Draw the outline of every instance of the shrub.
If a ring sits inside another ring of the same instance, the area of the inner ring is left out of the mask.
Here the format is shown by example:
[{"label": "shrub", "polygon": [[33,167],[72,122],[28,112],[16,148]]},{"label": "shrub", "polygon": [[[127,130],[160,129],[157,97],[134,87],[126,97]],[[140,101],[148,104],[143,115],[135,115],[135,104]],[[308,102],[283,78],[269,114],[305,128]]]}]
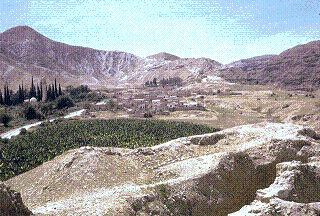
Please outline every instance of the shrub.
[{"label": "shrub", "polygon": [[67,107],[67,108],[75,106],[74,105],[74,101],[68,96],[62,96],[58,98],[57,103],[57,108],[60,109]]},{"label": "shrub", "polygon": [[152,114],[150,113],[144,113],[143,117],[146,118],[152,118]]},{"label": "shrub", "polygon": [[8,123],[12,120],[12,118],[9,114],[5,112],[6,113],[1,113],[0,116],[0,122],[4,124],[5,127],[8,127]]},{"label": "shrub", "polygon": [[23,112],[25,118],[29,120],[34,119],[39,119],[39,120],[43,119],[43,115],[39,112],[31,105],[27,105],[29,106],[26,106]]},{"label": "shrub", "polygon": [[54,102],[43,102],[39,104],[39,108],[41,112],[45,115],[47,115],[52,114],[52,113],[54,109]]},{"label": "shrub", "polygon": [[26,128],[22,128],[21,130],[20,128],[20,133],[18,134],[22,135],[25,135],[27,132]]},{"label": "shrub", "polygon": [[91,92],[90,88],[86,85],[81,85],[75,88],[72,86],[68,86],[66,90],[70,93],[70,95],[74,96],[78,95],[82,93],[87,93]]}]

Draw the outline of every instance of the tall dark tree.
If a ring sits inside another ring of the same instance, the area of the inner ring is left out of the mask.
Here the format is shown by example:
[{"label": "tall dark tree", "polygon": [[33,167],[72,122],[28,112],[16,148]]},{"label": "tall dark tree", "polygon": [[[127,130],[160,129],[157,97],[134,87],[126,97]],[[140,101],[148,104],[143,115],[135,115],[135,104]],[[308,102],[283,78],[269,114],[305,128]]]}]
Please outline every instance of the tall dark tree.
[{"label": "tall dark tree", "polygon": [[62,92],[61,87],[59,82],[59,86],[58,95],[61,96],[62,94]]},{"label": "tall dark tree", "polygon": [[7,93],[7,87],[5,84],[4,89],[4,93],[3,104],[6,105],[7,105],[7,96],[8,98]]},{"label": "tall dark tree", "polygon": [[8,85],[7,84],[4,88],[4,104],[9,106],[13,103],[11,103],[10,93]]},{"label": "tall dark tree", "polygon": [[54,90],[55,96],[55,98],[58,97],[58,93],[57,82],[55,78]]},{"label": "tall dark tree", "polygon": [[157,86],[157,80],[158,79],[154,78],[152,84],[155,86]]},{"label": "tall dark tree", "polygon": [[51,99],[51,86],[50,84],[47,88],[47,94],[46,98],[49,102]]},{"label": "tall dark tree", "polygon": [[43,99],[43,89],[42,82],[40,82],[40,88],[39,86],[40,90],[40,98],[39,96],[41,102]]},{"label": "tall dark tree", "polygon": [[24,95],[23,85],[22,88],[19,84],[18,97],[18,103],[23,103],[25,98]]},{"label": "tall dark tree", "polygon": [[48,88],[46,84],[45,89],[45,94],[46,92],[45,99],[47,102],[48,98]]},{"label": "tall dark tree", "polygon": [[21,87],[22,89],[23,97],[23,101],[28,95],[27,89],[24,88],[23,81]]},{"label": "tall dark tree", "polygon": [[36,95],[37,101],[41,101],[41,91],[39,85],[37,85],[36,90],[37,88],[36,93]]},{"label": "tall dark tree", "polygon": [[55,87],[53,83],[51,87],[52,93],[52,100],[55,100],[56,96],[55,91]]},{"label": "tall dark tree", "polygon": [[32,79],[30,91],[30,98],[35,97],[36,97],[36,89],[34,85],[33,76]]},{"label": "tall dark tree", "polygon": [[1,90],[0,93],[0,105],[3,105],[3,98]]}]

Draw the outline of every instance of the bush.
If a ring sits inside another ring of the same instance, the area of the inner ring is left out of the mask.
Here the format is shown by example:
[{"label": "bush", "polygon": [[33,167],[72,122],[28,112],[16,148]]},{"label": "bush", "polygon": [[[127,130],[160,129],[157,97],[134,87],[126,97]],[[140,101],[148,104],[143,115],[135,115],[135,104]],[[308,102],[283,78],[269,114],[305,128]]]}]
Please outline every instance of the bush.
[{"label": "bush", "polygon": [[152,114],[150,113],[144,113],[143,117],[146,118],[152,118]]},{"label": "bush", "polygon": [[37,119],[39,120],[43,119],[43,115],[35,109],[32,105],[27,105],[29,106],[26,106],[23,112],[25,118],[29,120],[33,119]]},{"label": "bush", "polygon": [[66,90],[70,93],[70,95],[74,96],[78,95],[82,93],[87,93],[91,92],[90,88],[86,85],[81,85],[75,88],[72,86],[68,86]]},{"label": "bush", "polygon": [[5,127],[8,127],[8,123],[12,120],[12,118],[9,114],[5,112],[6,113],[1,113],[0,116],[0,122],[4,124]]},{"label": "bush", "polygon": [[21,130],[20,128],[20,133],[18,134],[22,135],[25,135],[27,132],[26,128],[22,128]]},{"label": "bush", "polygon": [[39,104],[39,108],[44,115],[48,115],[52,114],[52,113],[54,109],[54,102],[43,102]]},{"label": "bush", "polygon": [[68,96],[62,96],[58,98],[57,103],[57,108],[60,109],[67,107],[67,108],[72,107],[75,105],[73,100]]}]

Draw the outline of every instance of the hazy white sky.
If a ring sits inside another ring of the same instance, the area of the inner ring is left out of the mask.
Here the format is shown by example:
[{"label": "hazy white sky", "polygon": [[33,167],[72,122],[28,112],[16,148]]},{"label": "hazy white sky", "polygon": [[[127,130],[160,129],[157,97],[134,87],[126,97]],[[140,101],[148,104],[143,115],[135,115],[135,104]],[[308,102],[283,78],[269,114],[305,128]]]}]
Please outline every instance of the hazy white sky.
[{"label": "hazy white sky", "polygon": [[27,25],[49,38],[61,42],[104,50],[118,50],[128,52],[143,57],[161,52],[166,52],[183,57],[207,57],[223,63],[227,63],[244,58],[267,54],[277,54],[296,45],[319,39],[320,35],[320,0],[255,0],[251,1],[243,0],[236,1],[216,0],[167,0],[157,1],[137,0],[133,1],[71,0],[0,0],[0,32],[19,25]]}]

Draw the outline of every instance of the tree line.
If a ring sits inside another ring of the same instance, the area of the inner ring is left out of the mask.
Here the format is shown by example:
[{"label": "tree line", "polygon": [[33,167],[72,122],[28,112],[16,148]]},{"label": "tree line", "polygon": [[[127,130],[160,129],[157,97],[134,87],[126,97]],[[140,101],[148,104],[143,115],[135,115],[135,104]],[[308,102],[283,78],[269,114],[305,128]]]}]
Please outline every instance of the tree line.
[{"label": "tree line", "polygon": [[[173,85],[181,86],[183,81],[182,78],[178,77],[171,77],[167,79],[164,79],[164,78],[159,81],[159,85],[164,87],[165,86],[175,86]],[[151,81],[147,81],[145,84],[146,87],[156,87],[158,86],[157,79],[155,78]]]},{"label": "tree line", "polygon": [[38,102],[44,99],[44,96],[46,101],[52,101],[54,100],[61,95],[62,95],[61,84],[57,85],[57,83],[56,78],[54,83],[45,86],[46,94],[47,95],[44,95],[43,89],[43,85],[41,81],[40,84],[35,85],[34,82],[33,77],[32,77],[30,90],[28,91],[24,86],[22,82],[21,86],[19,83],[19,87],[18,91],[14,93],[11,89],[10,91],[8,84],[7,83],[4,87],[4,95],[0,90],[0,105],[6,105],[8,106],[15,105],[23,103],[26,99],[36,98]]}]

